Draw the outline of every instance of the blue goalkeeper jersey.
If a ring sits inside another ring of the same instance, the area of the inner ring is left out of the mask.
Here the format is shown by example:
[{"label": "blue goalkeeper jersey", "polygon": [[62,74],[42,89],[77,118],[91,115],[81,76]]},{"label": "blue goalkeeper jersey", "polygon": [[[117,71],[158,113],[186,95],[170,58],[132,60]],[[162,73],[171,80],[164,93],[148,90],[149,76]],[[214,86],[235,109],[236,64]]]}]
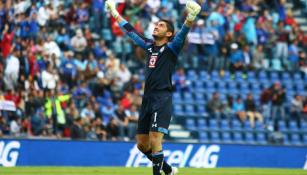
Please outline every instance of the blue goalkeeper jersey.
[{"label": "blue goalkeeper jersey", "polygon": [[152,92],[161,91],[172,91],[172,75],[175,71],[175,67],[178,59],[178,55],[184,44],[185,39],[189,31],[189,27],[184,24],[179,32],[175,35],[173,40],[161,46],[155,46],[154,41],[144,37],[135,30],[127,21],[120,22],[120,26],[125,33],[139,46],[145,50],[147,55],[146,59],[145,80],[145,94]]}]

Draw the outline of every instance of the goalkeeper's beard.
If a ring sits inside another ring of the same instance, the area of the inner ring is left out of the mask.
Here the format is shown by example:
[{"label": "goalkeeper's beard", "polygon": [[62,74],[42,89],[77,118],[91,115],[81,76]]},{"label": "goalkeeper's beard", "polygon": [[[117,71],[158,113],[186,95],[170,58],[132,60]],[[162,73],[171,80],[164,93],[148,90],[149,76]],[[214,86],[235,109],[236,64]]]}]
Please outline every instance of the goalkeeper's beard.
[{"label": "goalkeeper's beard", "polygon": [[164,39],[164,38],[168,38],[167,39],[169,42],[169,38],[165,36],[159,36],[152,34],[154,35],[152,35],[155,41],[160,41]]}]

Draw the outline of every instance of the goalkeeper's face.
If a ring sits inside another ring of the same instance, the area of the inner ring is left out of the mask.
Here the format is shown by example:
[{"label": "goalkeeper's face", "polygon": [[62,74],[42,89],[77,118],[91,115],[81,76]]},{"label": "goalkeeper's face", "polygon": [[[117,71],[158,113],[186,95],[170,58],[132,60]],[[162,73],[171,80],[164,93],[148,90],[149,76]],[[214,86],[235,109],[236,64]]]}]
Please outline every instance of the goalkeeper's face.
[{"label": "goalkeeper's face", "polygon": [[171,31],[170,32],[167,26],[167,23],[163,21],[160,21],[156,23],[152,36],[156,39],[171,38],[173,34]]}]

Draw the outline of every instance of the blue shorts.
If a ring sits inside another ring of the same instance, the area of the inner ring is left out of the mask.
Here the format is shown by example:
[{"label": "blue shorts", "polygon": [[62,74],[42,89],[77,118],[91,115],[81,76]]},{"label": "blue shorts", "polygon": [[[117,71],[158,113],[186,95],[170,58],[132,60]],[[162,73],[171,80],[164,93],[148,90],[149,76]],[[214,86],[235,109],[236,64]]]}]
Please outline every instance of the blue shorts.
[{"label": "blue shorts", "polygon": [[171,119],[172,111],[172,94],[169,92],[165,93],[152,93],[148,95],[144,95],[140,112],[140,115],[138,121],[138,125],[137,134],[149,134],[149,132],[160,132],[166,134],[168,134],[168,130]]}]

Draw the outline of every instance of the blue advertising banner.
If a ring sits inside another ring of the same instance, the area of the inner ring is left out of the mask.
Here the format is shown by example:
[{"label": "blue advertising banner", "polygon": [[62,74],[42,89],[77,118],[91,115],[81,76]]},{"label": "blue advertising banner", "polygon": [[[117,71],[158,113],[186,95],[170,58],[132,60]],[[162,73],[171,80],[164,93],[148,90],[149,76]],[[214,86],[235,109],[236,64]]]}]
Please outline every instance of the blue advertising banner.
[{"label": "blue advertising banner", "polygon": [[[3,166],[124,166],[128,167],[151,166],[151,164],[146,157],[141,154],[134,143],[128,142],[103,142],[81,141],[40,140],[10,140],[2,139],[0,142],[0,165]],[[167,161],[174,166],[183,167],[211,168],[220,167],[252,167],[275,168],[303,168],[307,166],[306,155],[307,157],[307,147],[273,146],[240,145],[208,144],[199,144],[167,143],[164,146],[164,153]]]}]

